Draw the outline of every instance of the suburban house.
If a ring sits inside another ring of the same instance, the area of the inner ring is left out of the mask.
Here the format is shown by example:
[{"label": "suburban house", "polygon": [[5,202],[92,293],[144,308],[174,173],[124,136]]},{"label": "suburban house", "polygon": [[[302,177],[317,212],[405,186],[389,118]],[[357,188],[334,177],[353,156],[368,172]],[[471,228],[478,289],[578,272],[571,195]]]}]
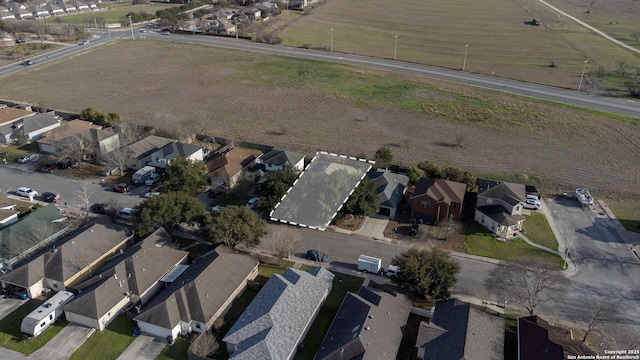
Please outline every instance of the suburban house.
[{"label": "suburban house", "polygon": [[15,210],[15,204],[9,200],[5,193],[0,191],[0,228],[14,223],[18,221],[18,216],[19,212]]},{"label": "suburban house", "polygon": [[299,171],[304,170],[304,160],[305,156],[303,154],[282,150],[271,150],[258,158],[256,162],[259,164],[263,164],[266,171],[282,170],[286,167],[289,166]]},{"label": "suburban house", "polygon": [[[32,111],[11,107],[9,107],[5,104],[0,104],[0,129],[3,129],[0,132],[0,143],[10,143],[12,131],[8,132],[12,125],[20,120],[30,116],[34,116],[36,113]],[[6,128],[7,125],[10,128]]]},{"label": "suburban house", "polygon": [[90,129],[89,133],[91,142],[94,145],[93,154],[97,159],[115,150],[120,147],[119,134],[109,129]]},{"label": "suburban house", "polygon": [[193,162],[197,161],[202,162],[204,155],[203,148],[199,146],[174,141],[152,152],[150,156],[150,160],[147,165],[163,169],[175,158],[178,157],[184,158]]},{"label": "suburban house", "polygon": [[78,135],[86,137],[86,138],[91,140],[90,129],[101,129],[102,126],[93,124],[93,123],[78,119],[63,123],[58,127],[45,133],[43,137],[37,140],[39,151],[42,152],[52,154],[56,154],[56,144],[66,138]]},{"label": "suburban house", "polygon": [[421,178],[416,185],[413,193],[410,199],[410,205],[412,218],[419,219],[431,224],[435,224],[443,220],[452,219],[459,222],[462,213],[462,209],[466,188],[466,184],[443,179],[425,178]]},{"label": "suburban house", "polygon": [[570,331],[559,327],[553,326],[537,316],[519,317],[517,326],[518,346],[518,360],[535,360],[539,359],[552,360],[562,360],[572,358],[577,358],[582,355],[590,359],[589,355],[594,356],[598,354],[590,348],[583,342],[574,340]]},{"label": "suburban house", "polygon": [[393,219],[395,217],[398,206],[402,200],[410,179],[405,175],[393,173],[391,171],[383,169],[373,169],[368,173],[368,177],[376,184],[376,192],[379,199],[379,213]]},{"label": "suburban house", "polygon": [[244,290],[248,281],[252,280],[258,275],[258,262],[255,258],[237,253],[231,249],[219,246],[217,250],[197,258],[188,268],[164,280],[168,284],[134,319],[143,333],[166,339],[171,342],[179,336],[188,334],[192,332],[203,332],[210,328],[214,322],[225,314],[233,302]]},{"label": "suburban house", "polygon": [[27,259],[37,251],[46,247],[55,240],[65,233],[68,228],[66,217],[61,215],[55,204],[49,204],[27,215],[18,221],[10,225],[0,229],[0,270],[4,270],[8,271],[12,270],[15,264]]},{"label": "suburban house", "polygon": [[128,166],[130,168],[136,170],[148,165],[151,160],[151,155],[159,149],[177,140],[151,135],[131,144],[126,147],[127,151],[130,152],[132,161]]},{"label": "suburban house", "polygon": [[235,148],[231,148],[221,153],[217,154],[207,161],[206,164],[211,183],[214,188],[218,186],[224,186],[230,188],[234,187],[240,180],[251,177],[250,170],[255,164],[261,153],[258,151],[254,151]]},{"label": "suburban house", "polygon": [[27,117],[6,125],[0,126],[0,137],[4,139],[6,143],[10,143],[22,138],[26,140],[30,143],[42,138],[43,134],[60,126],[61,122],[61,118],[55,114],[55,110],[47,113],[37,113],[34,115]]},{"label": "suburban house", "polygon": [[314,359],[318,360],[343,359],[372,359],[395,359],[400,345],[411,308],[412,300],[405,295],[386,290],[367,287],[361,287],[358,294],[347,293]]},{"label": "suburban house", "polygon": [[157,293],[165,286],[160,280],[176,267],[186,263],[188,253],[164,245],[169,238],[163,230],[158,230],[146,238],[140,243],[135,245],[106,265],[97,273],[83,283],[77,286],[79,293],[72,302],[64,306],[66,319],[70,322],[93,328],[101,331],[122,311],[129,306],[138,305],[143,306]]},{"label": "suburban house", "polygon": [[320,267],[312,269],[307,272],[297,269],[287,268],[282,275],[274,274],[267,282],[240,317],[233,325],[223,340],[227,345],[227,350],[230,354],[230,359],[278,359],[282,360],[293,359],[301,341],[305,336],[331,289],[334,275],[326,269]]},{"label": "suburban house", "polygon": [[64,9],[57,5],[58,4],[51,3],[47,3],[44,7],[49,13],[50,16],[55,16],[59,15],[64,14]]},{"label": "suburban house", "polygon": [[526,197],[525,185],[505,182],[502,182],[477,195],[477,202],[474,219],[483,226],[489,230],[497,237],[507,239],[515,237],[518,231],[522,230],[522,226],[524,219],[522,212]]},{"label": "suburban house", "polygon": [[235,34],[236,30],[236,24],[221,18],[218,19],[215,19],[207,22],[205,32],[211,33],[222,34]]},{"label": "suburban house", "polygon": [[122,228],[110,222],[94,223],[86,227],[78,234],[68,239],[63,243],[53,247],[48,251],[25,264],[4,275],[0,279],[3,288],[10,286],[24,288],[29,298],[39,297],[44,288],[56,291],[63,291],[83,281],[102,266],[104,262],[119,250],[124,248],[133,240],[133,234],[129,234]]},{"label": "suburban house", "polygon": [[439,301],[436,305],[433,317],[431,322],[421,322],[416,342],[418,350],[418,358],[423,359],[456,360],[462,359],[469,360],[504,359],[504,319],[498,316],[489,314],[472,305],[454,298],[443,301]]},{"label": "suburban house", "polygon": [[75,5],[76,4],[74,4],[70,2],[61,2],[63,3],[59,3],[59,4],[63,9],[65,13],[74,13],[78,11]]}]

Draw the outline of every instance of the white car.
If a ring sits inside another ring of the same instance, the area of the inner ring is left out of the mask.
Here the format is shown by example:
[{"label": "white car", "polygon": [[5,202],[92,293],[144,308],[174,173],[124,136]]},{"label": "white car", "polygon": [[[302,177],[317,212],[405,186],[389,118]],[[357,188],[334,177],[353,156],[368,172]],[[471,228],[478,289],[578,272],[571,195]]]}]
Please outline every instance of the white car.
[{"label": "white car", "polygon": [[523,207],[527,209],[539,210],[541,208],[541,204],[539,200],[536,200],[528,198],[527,197],[525,205]]},{"label": "white car", "polygon": [[34,197],[38,195],[38,192],[30,188],[26,187],[20,187],[16,190],[16,194],[19,196],[30,198],[28,197]]},{"label": "white car", "polygon": [[134,211],[132,208],[122,208],[117,212],[117,216],[122,219],[125,220],[130,220],[132,215]]},{"label": "white car", "polygon": [[246,203],[246,207],[250,208],[248,209],[253,209],[258,201],[260,200],[258,199],[260,198],[256,197],[251,199]]},{"label": "white car", "polygon": [[219,211],[225,208],[225,206],[223,205],[217,205],[213,207],[212,207],[211,211],[213,212],[215,211]]},{"label": "white car", "polygon": [[151,198],[151,197],[160,195],[160,192],[154,191],[152,192],[148,192],[144,194],[144,198]]},{"label": "white car", "polygon": [[20,163],[28,163],[37,159],[38,155],[36,154],[28,154],[19,158],[18,161]]}]

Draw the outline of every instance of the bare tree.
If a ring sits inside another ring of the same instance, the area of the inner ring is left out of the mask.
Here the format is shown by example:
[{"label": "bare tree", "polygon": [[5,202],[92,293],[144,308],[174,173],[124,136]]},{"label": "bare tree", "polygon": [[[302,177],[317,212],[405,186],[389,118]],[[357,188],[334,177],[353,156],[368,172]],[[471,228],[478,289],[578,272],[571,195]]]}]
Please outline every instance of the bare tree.
[{"label": "bare tree", "polygon": [[80,134],[75,135],[66,137],[67,138],[62,139],[56,143],[56,151],[59,157],[66,157],[73,160],[79,164],[83,161],[86,156],[93,152],[93,149],[91,140],[84,136]]},{"label": "bare tree", "polygon": [[436,237],[438,240],[442,240],[446,241],[450,239],[456,232],[461,232],[462,228],[461,224],[455,220],[453,216],[451,216],[446,219],[441,220],[438,224],[438,229],[436,233]]},{"label": "bare tree", "polygon": [[205,331],[193,340],[192,341],[189,347],[190,351],[197,356],[205,358],[214,353],[218,351],[219,345],[214,335],[207,331]]},{"label": "bare tree", "polygon": [[298,231],[291,227],[284,225],[279,225],[277,226],[271,227],[269,231],[263,240],[267,247],[278,260],[278,265],[282,264],[282,259],[289,256],[292,253],[298,250],[300,241],[300,236]]},{"label": "bare tree", "polygon": [[124,176],[124,171],[133,160],[133,154],[132,150],[127,147],[119,147],[114,150],[104,155],[101,159],[102,164],[108,166],[117,168],[120,172],[120,176]]},{"label": "bare tree", "polygon": [[80,187],[80,189],[76,194],[85,210],[85,217],[89,217],[89,212],[91,201],[91,197],[93,196],[94,192],[95,191],[89,191],[87,183],[83,183]]},{"label": "bare tree", "polygon": [[616,299],[610,298],[589,297],[586,302],[583,308],[584,313],[583,315],[583,319],[585,333],[581,341],[584,343],[591,332],[604,322],[609,322],[616,321],[620,313],[620,303]]},{"label": "bare tree", "polygon": [[505,299],[509,299],[522,306],[528,311],[530,316],[533,316],[535,309],[539,303],[548,301],[550,298],[549,294],[553,289],[553,299],[561,299],[565,288],[561,285],[566,281],[560,274],[547,263],[534,258],[522,259],[511,266],[500,266],[493,270],[489,277],[485,282],[486,286],[493,288],[505,296]]}]

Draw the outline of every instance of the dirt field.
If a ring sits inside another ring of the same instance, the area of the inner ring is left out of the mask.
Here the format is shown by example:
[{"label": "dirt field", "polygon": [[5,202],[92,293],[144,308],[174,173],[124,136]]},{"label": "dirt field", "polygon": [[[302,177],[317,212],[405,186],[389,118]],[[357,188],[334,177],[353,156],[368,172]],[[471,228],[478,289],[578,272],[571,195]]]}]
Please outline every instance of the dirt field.
[{"label": "dirt field", "polygon": [[454,165],[481,174],[520,175],[526,182],[526,174],[541,178],[541,186],[549,192],[581,186],[590,188],[594,195],[612,198],[632,197],[640,198],[640,168],[637,161],[640,157],[640,128],[637,121],[606,118],[593,113],[459,85],[364,69],[199,46],[146,41],[129,42],[110,45],[51,65],[44,65],[3,80],[0,98],[17,100],[56,109],[76,111],[89,107],[122,114],[129,121],[162,127],[183,135],[192,132],[203,132],[234,139],[274,145],[278,147],[310,153],[320,150],[372,158],[375,151],[383,145],[391,148],[395,159],[407,165],[431,159],[445,166]]},{"label": "dirt field", "polygon": [[[640,66],[640,56],[610,42],[551,10],[536,0],[514,0],[510,1],[484,0],[469,1],[457,0],[422,2],[403,0],[394,1],[392,5],[386,0],[370,0],[365,4],[347,0],[328,0],[279,33],[286,45],[329,49],[333,30],[333,51],[389,58],[393,57],[397,34],[397,60],[461,69],[464,61],[465,45],[469,43],[466,65],[467,71],[573,89],[577,88],[584,60],[589,59],[586,70],[587,78],[581,89],[591,92],[626,95],[622,79],[617,76],[617,63],[623,61],[629,66]],[[597,1],[591,14],[585,14],[584,6],[590,1],[566,0],[549,0],[550,3],[577,15],[585,21],[590,22],[630,45],[640,47],[640,41],[629,35],[640,29],[640,2],[629,0]],[[543,21],[542,26],[527,25],[535,16]],[[591,15],[587,20],[581,15]]]}]

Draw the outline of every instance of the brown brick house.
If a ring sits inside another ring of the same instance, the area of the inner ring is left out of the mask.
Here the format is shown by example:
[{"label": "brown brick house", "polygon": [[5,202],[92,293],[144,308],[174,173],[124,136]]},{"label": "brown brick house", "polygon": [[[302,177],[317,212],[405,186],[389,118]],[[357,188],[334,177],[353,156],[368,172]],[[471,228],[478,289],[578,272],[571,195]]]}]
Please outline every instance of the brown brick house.
[{"label": "brown brick house", "polygon": [[460,220],[466,187],[466,184],[443,179],[423,178],[418,182],[410,199],[411,214],[413,219],[420,219],[428,223],[434,224],[442,220],[452,217],[456,222]]}]

